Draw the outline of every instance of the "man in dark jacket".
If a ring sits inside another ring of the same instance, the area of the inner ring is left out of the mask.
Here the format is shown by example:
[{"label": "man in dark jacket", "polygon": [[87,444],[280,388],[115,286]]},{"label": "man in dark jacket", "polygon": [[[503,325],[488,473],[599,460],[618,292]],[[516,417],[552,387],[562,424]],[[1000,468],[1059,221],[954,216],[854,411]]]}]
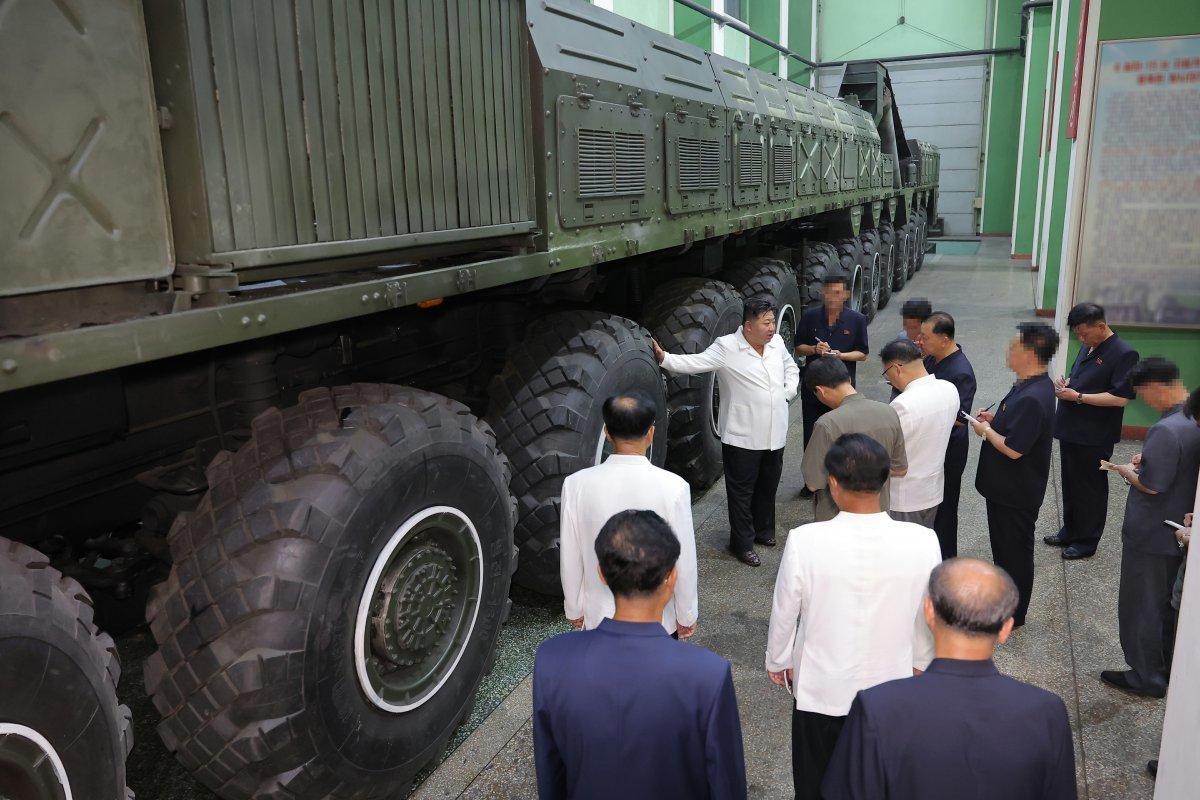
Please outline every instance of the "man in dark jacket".
[{"label": "man in dark jacket", "polygon": [[662,627],[663,610],[674,591],[680,543],[667,524],[653,511],[623,511],[608,520],[594,542],[601,575],[615,597],[615,614],[591,630],[559,635],[541,644],[536,657],[533,684],[533,734],[539,798],[646,800],[674,797],[744,800],[747,792],[741,730],[729,661],[703,648],[673,640]]},{"label": "man in dark jacket", "polygon": [[1057,695],[999,674],[992,660],[995,646],[1011,634],[1018,593],[1010,577],[998,568],[977,559],[957,558],[940,563],[931,573],[924,614],[935,640],[935,658],[922,675],[888,682],[857,693],[821,787],[824,800],[928,800],[932,798],[972,798],[976,800],[1075,800],[1077,796],[1072,738],[1065,705]]}]

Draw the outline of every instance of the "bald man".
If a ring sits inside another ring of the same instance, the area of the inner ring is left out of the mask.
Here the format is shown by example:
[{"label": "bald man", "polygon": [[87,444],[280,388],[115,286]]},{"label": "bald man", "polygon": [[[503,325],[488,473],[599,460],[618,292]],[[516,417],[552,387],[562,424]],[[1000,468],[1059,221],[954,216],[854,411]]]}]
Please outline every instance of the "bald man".
[{"label": "bald man", "polygon": [[1065,705],[1057,695],[999,674],[992,660],[995,646],[1006,641],[1012,631],[1019,592],[1004,570],[977,559],[955,558],[940,563],[931,573],[923,614],[935,641],[935,657],[924,674],[889,682],[858,692],[821,787],[824,800],[868,800],[885,797],[893,800],[970,797],[979,800],[1076,800],[1073,744]]}]

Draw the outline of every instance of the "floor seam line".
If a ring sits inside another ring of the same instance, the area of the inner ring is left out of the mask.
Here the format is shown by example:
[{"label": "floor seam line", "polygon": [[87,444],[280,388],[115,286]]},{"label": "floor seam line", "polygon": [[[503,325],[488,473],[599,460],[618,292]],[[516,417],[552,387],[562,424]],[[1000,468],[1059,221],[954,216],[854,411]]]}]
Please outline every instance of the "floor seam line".
[{"label": "floor seam line", "polygon": [[496,752],[456,797],[455,800],[458,800],[463,797],[483,772],[487,770],[499,756],[512,742],[525,726],[525,725],[532,717],[532,712],[516,729],[513,733]]},{"label": "floor seam line", "polygon": [[[1075,716],[1080,748],[1080,765],[1083,782],[1083,792],[1084,800],[1090,800],[1090,788],[1088,778],[1087,758],[1083,727],[1081,694],[1079,683],[1078,663],[1076,657],[1076,647],[1074,639],[1071,609],[1071,600],[1067,577],[1068,562],[1064,559],[1061,563],[1063,586],[1063,596],[1069,647],[1073,693],[1074,691]],[[1061,454],[1060,456],[1059,470],[1052,483],[1055,491],[1056,501],[1055,512],[1059,530],[1061,530],[1064,523],[1060,512],[1062,499],[1060,479],[1061,471]]]}]

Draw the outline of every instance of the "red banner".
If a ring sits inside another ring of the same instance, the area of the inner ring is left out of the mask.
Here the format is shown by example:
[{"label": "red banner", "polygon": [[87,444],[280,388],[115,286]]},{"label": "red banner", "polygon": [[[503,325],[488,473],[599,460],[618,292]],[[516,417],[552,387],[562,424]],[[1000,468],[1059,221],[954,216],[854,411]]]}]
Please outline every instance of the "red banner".
[{"label": "red banner", "polygon": [[1066,138],[1075,140],[1077,133],[1077,127],[1080,98],[1085,45],[1089,7],[1089,0],[1082,0],[1081,4],[1077,35],[1069,110],[1067,121]]}]

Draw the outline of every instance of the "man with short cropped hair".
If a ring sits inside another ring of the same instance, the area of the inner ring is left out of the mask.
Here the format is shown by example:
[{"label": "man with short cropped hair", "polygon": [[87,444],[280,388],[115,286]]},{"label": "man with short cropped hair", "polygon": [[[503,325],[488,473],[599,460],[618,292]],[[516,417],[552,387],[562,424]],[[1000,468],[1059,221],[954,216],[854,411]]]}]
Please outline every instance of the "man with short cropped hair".
[{"label": "man with short cropped hair", "polygon": [[656,405],[644,392],[636,390],[606,399],[603,405],[606,438],[613,443],[614,451],[604,462],[566,477],[561,492],[560,531],[560,575],[563,589],[565,614],[574,627],[592,629],[614,612],[613,594],[599,577],[593,541],[605,522],[616,513],[630,508],[653,510],[665,519],[680,542],[681,553],[677,567],[678,579],[663,612],[662,625],[672,635],[685,639],[694,632],[698,617],[697,563],[689,484],[680,477],[653,465],[646,457],[655,435]]},{"label": "man with short cropped hair", "polygon": [[610,800],[614,798],[704,798],[742,800],[746,797],[744,754],[736,699],[729,661],[700,647],[671,640],[661,627],[664,608],[675,593],[679,540],[663,519],[652,511],[632,510],[616,514],[602,526],[593,546],[601,575],[615,598],[615,613],[594,629],[552,637],[538,648],[533,674],[533,739],[539,798],[543,800]]},{"label": "man with short cropped hair", "polygon": [[883,376],[900,394],[891,401],[891,407],[897,412],[903,433],[908,464],[906,474],[892,479],[889,515],[894,519],[913,522],[933,529],[938,506],[942,502],[945,452],[959,409],[959,395],[957,389],[948,382],[937,379],[926,371],[919,347],[908,339],[899,338],[885,345],[880,355],[884,365]]},{"label": "man with short cropped hair", "polygon": [[1095,553],[1104,529],[1108,510],[1108,476],[1098,469],[1099,461],[1111,459],[1115,443],[1120,440],[1123,410],[1134,394],[1128,378],[1140,355],[1106,324],[1104,308],[1094,303],[1081,301],[1067,315],[1067,324],[1082,345],[1067,377],[1058,379],[1055,386],[1058,402],[1054,427],[1060,453],[1063,512],[1063,525],[1056,534],[1043,537],[1046,544],[1063,547],[1062,558],[1069,560],[1088,558]]},{"label": "man with short cropped hair", "polygon": [[901,305],[902,336],[915,343],[919,341],[921,330],[921,324],[932,314],[932,307],[930,301],[925,298],[909,298]]},{"label": "man with short cropped hair", "polygon": [[1001,675],[993,663],[994,648],[1010,636],[1019,593],[1009,576],[999,568],[972,558],[953,558],[932,569],[923,614],[935,641],[935,658],[919,676],[890,681],[862,691],[855,698],[821,787],[824,800],[929,800],[933,798],[989,800],[1073,800],[1077,797],[1071,728],[1063,701],[1055,694]]},{"label": "man with short cropped hair", "polygon": [[[935,310],[921,325],[919,344],[925,356],[925,368],[937,378],[952,383],[958,391],[960,402],[959,410],[966,415],[971,412],[977,387],[972,365],[955,339],[955,322],[951,314]],[[957,555],[958,510],[962,479],[968,457],[969,445],[968,429],[964,420],[958,419],[953,427],[944,460],[944,484],[943,499],[935,514],[934,528],[941,546],[943,558],[950,558]]]},{"label": "man with short cropped hair", "polygon": [[1059,346],[1059,336],[1050,326],[1039,322],[1019,323],[1007,354],[1007,364],[1018,380],[993,411],[977,410],[972,428],[982,439],[975,486],[985,499],[990,541],[994,562],[1012,577],[1018,589],[1020,599],[1014,613],[1014,626],[1024,626],[1034,583],[1034,537],[1038,513],[1044,499],[1050,468],[1054,419],[1054,385],[1047,373],[1047,367]]},{"label": "man with short cropped hair", "polygon": [[803,525],[789,533],[775,586],[765,664],[770,680],[780,686],[791,686],[795,705],[792,720],[792,758],[795,795],[798,800],[818,799],[822,776],[856,691],[924,669],[932,655],[932,638],[922,616],[922,600],[930,571],[941,559],[934,531],[912,523],[892,520],[881,508],[880,494],[888,480],[892,459],[881,444],[863,433],[840,436],[826,452],[824,466],[839,514],[831,520]]},{"label": "man with short cropped hair", "polygon": [[669,372],[692,375],[716,371],[721,400],[717,427],[721,440],[730,527],[729,551],[741,562],[756,568],[762,563],[753,545],[775,546],[775,498],[781,473],[789,419],[788,404],[798,392],[799,372],[789,346],[776,333],[776,308],[773,300],[759,296],[745,300],[741,330],[718,338],[704,352],[690,355],[665,353],[657,341],[653,341],[655,359]]},{"label": "man with short cropped hair", "polygon": [[[805,385],[831,412],[820,418],[814,428],[813,435],[803,453],[801,471],[806,487],[814,496],[814,519],[818,522],[833,519],[839,511],[831,492],[825,462],[828,452],[841,435],[852,433],[866,434],[882,445],[889,455],[891,476],[903,476],[909,468],[903,433],[896,410],[886,404],[869,399],[856,391],[842,361],[822,358],[806,367]],[[889,485],[886,481],[881,490],[881,507],[886,512],[890,507]]]},{"label": "man with short cropped hair", "polygon": [[[826,357],[831,357],[843,363],[846,368],[851,386],[855,386],[857,363],[866,359],[869,353],[866,316],[844,306],[850,297],[850,278],[840,271],[825,276],[822,289],[823,304],[806,308],[801,314],[794,341],[795,354],[806,358],[806,367]],[[828,407],[820,402],[805,386],[801,391],[803,422],[803,445],[807,447],[818,419],[828,411]],[[809,496],[806,488],[800,495]]]},{"label": "man with short cropped hair", "polygon": [[1189,395],[1176,364],[1164,358],[1147,358],[1129,372],[1129,383],[1144,402],[1163,416],[1148,430],[1141,452],[1128,463],[1115,466],[1112,471],[1124,479],[1129,488],[1122,528],[1122,556],[1118,605],[1119,638],[1129,671],[1106,670],[1101,673],[1101,681],[1132,693],[1159,698],[1165,696],[1173,651],[1175,615],[1171,605],[1172,589],[1182,561],[1181,547],[1168,521],[1183,525],[1184,516],[1194,508],[1200,463],[1200,428],[1182,412]]}]

